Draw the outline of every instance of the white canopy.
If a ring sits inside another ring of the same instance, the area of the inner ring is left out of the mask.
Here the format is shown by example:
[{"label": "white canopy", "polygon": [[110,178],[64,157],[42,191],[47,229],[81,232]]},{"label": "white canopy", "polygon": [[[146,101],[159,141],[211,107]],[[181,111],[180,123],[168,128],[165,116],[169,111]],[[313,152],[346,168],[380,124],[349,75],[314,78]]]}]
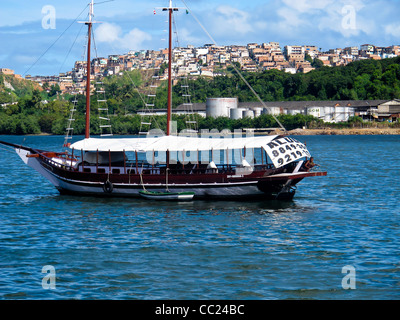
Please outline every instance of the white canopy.
[{"label": "white canopy", "polygon": [[187,137],[183,136],[163,136],[155,138],[89,138],[74,143],[69,147],[76,150],[93,151],[109,151],[113,152],[124,151],[136,151],[140,152],[155,151],[195,151],[218,150],[252,148],[257,148],[264,147],[270,142],[278,136],[272,136],[243,137],[227,138],[221,137],[215,138]]},{"label": "white canopy", "polygon": [[178,136],[164,136],[153,138],[121,138],[107,139],[91,138],[82,140],[75,143],[70,146],[72,149],[96,152],[120,152],[125,151],[150,152],[154,151],[163,152],[169,151],[174,152],[221,150],[234,150],[247,148],[248,149],[263,148],[271,159],[276,168],[281,167],[289,163],[311,156],[306,146],[302,143],[290,137],[283,137],[276,135],[272,136],[243,137],[231,138],[222,137],[214,138],[206,138]]}]

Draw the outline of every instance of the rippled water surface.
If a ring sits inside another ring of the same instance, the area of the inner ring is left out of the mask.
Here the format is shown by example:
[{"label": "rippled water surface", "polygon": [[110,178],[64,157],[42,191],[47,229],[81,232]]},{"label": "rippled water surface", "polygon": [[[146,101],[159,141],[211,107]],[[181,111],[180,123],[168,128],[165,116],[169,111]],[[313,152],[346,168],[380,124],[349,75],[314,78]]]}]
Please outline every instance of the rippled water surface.
[{"label": "rippled water surface", "polygon": [[[316,160],[328,173],[327,177],[308,178],[299,184],[294,202],[228,202],[152,203],[145,200],[89,198],[59,195],[56,189],[38,174],[23,164],[16,154],[1,149],[0,186],[0,299],[400,299],[400,209],[399,204],[400,136],[305,136],[297,138],[306,143]],[[63,142],[63,137],[26,137],[2,136],[0,140],[21,143],[39,148],[58,148]],[[42,267],[52,265],[56,274],[55,289],[44,289]],[[355,269],[355,289],[345,290],[342,286],[342,279],[349,274],[341,272],[346,265]]]}]

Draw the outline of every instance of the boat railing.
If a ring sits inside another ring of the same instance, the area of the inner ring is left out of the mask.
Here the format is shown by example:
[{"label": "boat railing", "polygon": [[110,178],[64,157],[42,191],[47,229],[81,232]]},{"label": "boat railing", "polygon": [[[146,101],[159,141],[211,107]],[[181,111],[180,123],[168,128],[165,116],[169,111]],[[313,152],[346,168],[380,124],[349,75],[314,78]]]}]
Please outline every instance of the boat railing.
[{"label": "boat railing", "polygon": [[[167,166],[165,165],[153,165],[146,162],[129,162],[123,163],[101,164],[93,164],[78,162],[75,167],[68,166],[62,167],[65,169],[88,173],[113,174],[130,174],[134,175],[139,174],[145,175],[158,174],[166,174]],[[191,174],[226,173],[230,174],[235,172],[237,166],[233,165],[218,165],[216,169],[207,168],[207,165],[180,165],[170,164],[168,174],[173,175]]]},{"label": "boat railing", "polygon": [[[145,175],[150,174],[165,174],[167,168],[166,164],[160,165],[159,164],[155,165],[144,160],[127,160],[122,162],[108,163],[94,163],[82,162],[80,155],[72,156],[69,154],[62,153],[49,155],[45,153],[39,153],[38,155],[42,160],[42,162],[69,171],[76,171],[89,173],[110,174],[141,174]],[[184,174],[211,174],[215,173],[224,174],[232,174],[243,167],[237,164],[218,164],[211,168],[206,164],[195,163],[183,164],[178,162],[174,164],[169,164],[169,174],[173,175]],[[252,171],[260,171],[269,170],[274,168],[273,164],[259,164],[251,166]]]},{"label": "boat railing", "polygon": [[76,170],[74,166],[75,163],[76,165],[76,158],[71,158],[71,156],[65,153],[52,153],[40,152],[42,153],[33,154],[29,155],[32,157],[35,156],[39,157],[42,161],[42,163],[52,166],[64,169],[65,170],[74,171]]},{"label": "boat railing", "polygon": [[261,164],[259,165],[254,165],[254,171],[261,171],[273,169],[275,168],[273,164]]}]

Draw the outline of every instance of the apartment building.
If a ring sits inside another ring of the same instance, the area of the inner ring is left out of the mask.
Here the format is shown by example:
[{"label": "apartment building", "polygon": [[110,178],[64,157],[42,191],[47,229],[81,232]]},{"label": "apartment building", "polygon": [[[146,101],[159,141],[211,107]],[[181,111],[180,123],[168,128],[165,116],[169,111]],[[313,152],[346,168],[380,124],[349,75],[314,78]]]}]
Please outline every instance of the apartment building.
[{"label": "apartment building", "polygon": [[285,46],[284,49],[284,54],[287,60],[287,61],[296,63],[303,62],[305,58],[305,47],[303,46]]},{"label": "apartment building", "polygon": [[10,75],[14,75],[14,70],[6,68],[0,68],[0,72],[1,74]]}]

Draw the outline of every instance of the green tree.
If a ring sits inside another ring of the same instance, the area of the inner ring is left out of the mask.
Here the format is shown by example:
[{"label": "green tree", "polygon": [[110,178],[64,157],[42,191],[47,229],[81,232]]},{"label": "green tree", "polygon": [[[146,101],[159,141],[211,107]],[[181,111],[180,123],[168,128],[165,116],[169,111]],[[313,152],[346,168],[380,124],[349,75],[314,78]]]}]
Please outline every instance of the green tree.
[{"label": "green tree", "polygon": [[57,84],[53,85],[50,88],[49,96],[52,97],[62,92],[59,85]]},{"label": "green tree", "polygon": [[39,117],[38,122],[40,129],[40,131],[46,133],[52,133],[52,130],[54,122],[58,119],[57,118],[56,114],[43,114]]}]

